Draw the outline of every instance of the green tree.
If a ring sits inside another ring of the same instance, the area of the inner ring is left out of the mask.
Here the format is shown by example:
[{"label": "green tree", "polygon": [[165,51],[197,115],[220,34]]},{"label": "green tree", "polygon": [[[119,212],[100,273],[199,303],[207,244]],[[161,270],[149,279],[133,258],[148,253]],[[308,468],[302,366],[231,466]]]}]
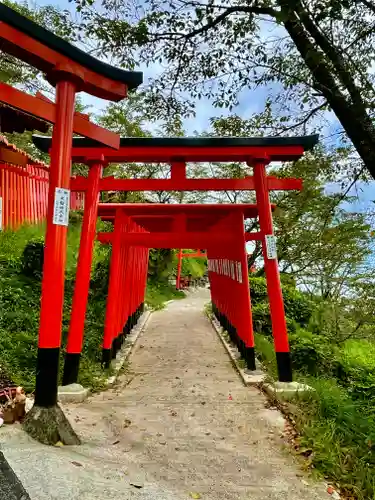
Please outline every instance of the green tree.
[{"label": "green tree", "polygon": [[[42,73],[32,66],[7,53],[0,50],[0,81],[21,89],[34,95],[37,91],[41,91],[45,94],[49,94],[49,98],[53,99],[54,90],[43,77]],[[61,10],[51,5],[39,7],[30,7],[27,1],[15,2],[8,0],[4,0],[4,4],[56,34],[57,35],[69,41],[75,40],[75,33],[73,29],[73,25],[70,19],[70,12]],[[49,155],[42,153],[33,145],[31,137],[32,132],[26,132],[21,134],[17,133],[11,134],[6,134],[7,139],[21,149],[25,151],[35,158],[49,163]],[[82,107],[78,98],[77,103],[77,111],[82,111]]]},{"label": "green tree", "polygon": [[[59,9],[52,5],[48,5],[34,8],[30,7],[27,1],[15,2],[8,0],[4,0],[4,4],[28,18],[39,24],[59,36],[73,42],[75,32],[71,21],[69,12]],[[0,81],[13,85],[20,86],[32,93],[41,90],[51,92],[51,87],[42,79],[42,75],[38,70],[22,61],[0,50]]]},{"label": "green tree", "polygon": [[306,130],[313,116],[325,110],[333,110],[370,174],[375,178],[375,127],[373,121],[375,96],[373,82],[375,3],[371,0],[259,0],[236,0],[229,5],[221,2],[194,0],[155,0],[146,3],[137,1],[130,4],[124,0],[109,0],[103,3],[101,9],[84,8],[92,1],[76,0],[82,9],[84,21],[82,27],[89,36],[95,39],[102,54],[115,56],[121,64],[132,67],[141,63],[162,63],[163,73],[152,81],[149,97],[158,116],[179,112],[192,113],[193,102],[186,99],[187,94],[195,99],[209,96],[218,107],[235,107],[242,90],[264,86],[274,95],[270,101],[279,109],[278,131],[289,131],[294,128]]},{"label": "green tree", "polygon": [[354,277],[360,279],[364,273],[369,273],[367,259],[371,252],[371,240],[369,220],[366,214],[350,211],[350,206],[356,199],[345,193],[338,192],[335,183],[327,190],[327,182],[334,179],[335,164],[341,160],[340,153],[328,155],[323,152],[316,152],[297,162],[285,165],[278,171],[279,175],[303,178],[303,192],[288,192],[274,193],[271,200],[276,203],[275,226],[278,239],[278,252],[281,270],[294,275],[312,293],[327,298],[337,298],[346,293],[348,287],[352,287]]}]

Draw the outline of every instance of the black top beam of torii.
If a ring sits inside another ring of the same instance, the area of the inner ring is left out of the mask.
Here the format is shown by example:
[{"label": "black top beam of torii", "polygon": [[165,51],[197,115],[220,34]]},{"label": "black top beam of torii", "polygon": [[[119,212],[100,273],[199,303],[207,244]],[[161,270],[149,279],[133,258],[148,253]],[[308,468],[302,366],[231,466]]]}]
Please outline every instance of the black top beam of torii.
[{"label": "black top beam of torii", "polygon": [[[85,157],[91,157],[96,154],[102,154],[108,162],[167,162],[190,161],[194,162],[207,161],[245,161],[249,158],[261,155],[269,157],[270,161],[292,161],[298,159],[307,151],[311,150],[318,142],[319,135],[312,135],[308,136],[288,137],[190,137],[144,138],[120,137],[120,148],[116,151],[112,151],[93,140],[77,137],[72,138],[72,161],[84,161]],[[36,147],[42,151],[48,153],[51,146],[51,137],[33,135],[33,141]]]}]

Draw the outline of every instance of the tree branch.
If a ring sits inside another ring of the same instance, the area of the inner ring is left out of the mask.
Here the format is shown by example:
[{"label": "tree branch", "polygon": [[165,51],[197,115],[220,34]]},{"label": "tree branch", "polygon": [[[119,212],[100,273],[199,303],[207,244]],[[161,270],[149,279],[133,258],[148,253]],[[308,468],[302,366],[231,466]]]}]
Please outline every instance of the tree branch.
[{"label": "tree branch", "polygon": [[283,128],[280,132],[275,134],[275,136],[279,136],[284,133],[288,131],[294,130],[300,126],[302,126],[306,125],[309,120],[319,111],[327,106],[327,102],[326,99],[323,103],[317,106],[308,112],[304,118],[297,123]]},{"label": "tree branch", "polygon": [[364,5],[370,10],[374,13],[375,13],[375,4],[374,4],[369,0],[357,0],[358,3],[362,3]]},{"label": "tree branch", "polygon": [[205,33],[221,23],[223,21],[232,14],[241,12],[251,14],[262,14],[267,15],[273,17],[277,19],[279,12],[274,9],[270,7],[266,7],[250,6],[248,7],[235,6],[226,8],[221,14],[219,14],[216,18],[202,26],[192,31],[183,37],[187,40],[192,38],[197,35]]}]

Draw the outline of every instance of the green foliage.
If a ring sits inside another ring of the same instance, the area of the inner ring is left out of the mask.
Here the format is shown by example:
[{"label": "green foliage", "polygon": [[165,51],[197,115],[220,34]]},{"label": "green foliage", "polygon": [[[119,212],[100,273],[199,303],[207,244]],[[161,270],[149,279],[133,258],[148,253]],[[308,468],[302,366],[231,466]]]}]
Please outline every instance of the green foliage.
[{"label": "green foliage", "polygon": [[33,277],[37,279],[41,279],[42,275],[43,268],[44,252],[44,238],[39,238],[28,241],[25,246],[22,257],[22,271],[25,276]]},{"label": "green foliage", "polygon": [[151,280],[166,281],[171,270],[173,265],[173,254],[172,250],[168,249],[150,249],[149,254],[149,258],[148,275]]},{"label": "green foliage", "polygon": [[294,369],[302,373],[313,375],[321,374],[334,375],[337,370],[336,352],[333,346],[322,336],[316,335],[304,329],[299,329],[289,336],[292,362]]},{"label": "green foliage", "polygon": [[22,257],[26,242],[35,239],[42,238],[44,233],[44,226],[29,226],[25,225],[15,232],[8,230],[0,232],[0,266],[19,268],[21,264]]},{"label": "green foliage", "polygon": [[[268,92],[265,108],[253,114],[249,120],[258,135],[288,133],[292,130],[302,134],[311,127],[324,127],[323,112],[330,109],[335,113],[367,168],[374,175],[372,145],[375,135],[372,117],[374,106],[374,92],[372,72],[374,46],[373,31],[375,8],[372,2],[351,0],[345,2],[312,0],[306,8],[304,2],[292,0],[261,0],[244,4],[238,2],[225,8],[220,4],[209,2],[198,5],[195,0],[188,0],[182,4],[176,0],[171,0],[165,9],[165,2],[158,0],[145,4],[140,0],[130,4],[124,0],[103,3],[99,12],[86,0],[76,0],[79,10],[84,12],[81,28],[105,57],[115,56],[119,62],[131,67],[159,62],[164,68],[153,78],[147,94],[150,114],[158,118],[179,114],[192,115],[199,99],[210,99],[214,106],[231,110],[240,104],[240,95],[246,90],[272,87],[272,92]],[[271,38],[264,23],[278,25],[278,29]],[[352,175],[357,168],[351,168]]]},{"label": "green foliage", "polygon": [[301,432],[300,444],[302,450],[311,450],[309,461],[319,472],[339,483],[342,490],[348,494],[362,500],[374,498],[375,488],[373,477],[375,466],[375,457],[373,448],[375,441],[375,427],[374,416],[368,413],[361,403],[353,401],[349,394],[332,379],[318,378],[310,378],[305,380],[316,391],[299,398],[297,405],[293,407],[295,412],[294,416],[298,427]]},{"label": "green foliage", "polygon": [[[181,276],[185,277],[199,278],[203,277],[206,273],[207,269],[207,262],[206,258],[202,258],[188,257],[188,258],[182,258]],[[173,263],[174,261],[174,268],[177,269],[178,253],[177,250],[174,254]],[[189,250],[184,250],[184,253],[192,253],[196,250],[191,250],[187,249]]]},{"label": "green foliage", "polygon": [[[373,480],[375,465],[374,451],[375,437],[375,416],[373,400],[375,345],[362,341],[348,341],[341,351],[327,343],[324,337],[300,329],[296,334],[290,336],[292,360],[294,371],[298,370],[298,380],[311,386],[315,391],[298,396],[288,408],[300,433],[299,439],[300,453],[308,457],[308,464],[313,466],[317,472],[340,484],[341,491],[362,500],[366,500],[375,496],[375,486]],[[274,379],[277,375],[276,359],[272,342],[262,335],[255,334],[256,350],[263,364]],[[335,373],[343,378],[335,380]]]},{"label": "green foliage", "polygon": [[[29,391],[34,390],[41,287],[42,256],[44,227],[25,226],[16,232],[6,231],[0,234],[0,366],[11,379]],[[107,375],[100,366],[102,340],[108,284],[108,275],[110,252],[110,247],[96,243],[94,247],[93,269],[90,286],[90,292],[85,324],[85,335],[78,382],[97,390],[102,389]],[[68,232],[68,245],[63,320],[63,347],[65,344],[69,326],[82,218],[82,214],[72,212]],[[155,278],[147,287],[146,304],[155,309],[160,309],[167,300],[184,297],[184,293],[176,290],[165,280],[159,280],[155,273]],[[61,349],[60,372],[63,368],[64,349]],[[106,228],[105,223],[98,222],[98,231]]]},{"label": "green foliage", "polygon": [[[14,382],[23,386],[29,391],[34,389],[41,286],[40,281],[44,228],[25,226],[15,233],[8,231],[0,233],[0,264],[1,268],[0,279],[0,364]],[[101,289],[97,292],[96,288],[92,286],[87,315],[80,381],[96,389],[103,387],[104,375],[99,363],[100,347],[103,331],[105,299]],[[73,216],[68,233],[68,263],[63,322],[63,337],[66,338],[70,315],[75,272],[75,261],[80,235],[80,218]],[[96,249],[94,261],[101,263],[102,253]],[[63,365],[63,351],[61,352],[60,369]]]},{"label": "green foliage", "polygon": [[[375,468],[374,450],[375,428],[375,344],[367,340],[351,339],[344,341],[345,336],[349,339],[348,330],[354,327],[350,325],[351,303],[349,299],[342,299],[344,306],[318,297],[311,300],[292,286],[283,284],[283,290],[289,333],[290,348],[293,371],[299,381],[304,381],[314,388],[314,392],[296,398],[288,407],[300,432],[300,453],[308,457],[308,463],[324,476],[340,484],[341,490],[356,498],[365,500],[375,497],[375,486],[373,480]],[[259,277],[250,279],[253,315],[261,333],[255,334],[256,352],[269,373],[276,379],[277,368],[273,345],[269,337],[271,330],[269,319],[265,280]],[[294,331],[290,329],[291,317],[295,327]]]},{"label": "green foliage", "polygon": [[374,416],[375,414],[375,344],[369,342],[364,340],[348,340],[340,351],[338,376],[340,381],[347,389],[352,398],[368,402],[374,406]]},{"label": "green foliage", "polygon": [[15,382],[22,385],[28,389],[33,389],[35,378],[35,366],[37,346],[37,335],[39,319],[40,282],[24,277],[16,269],[3,267],[0,276],[0,306],[1,310],[0,319],[0,364]]},{"label": "green foliage", "polygon": [[268,338],[261,334],[255,333],[255,347],[257,355],[258,356],[270,375],[275,378],[277,377],[277,369],[275,352],[273,343]]},{"label": "green foliage", "polygon": [[[282,287],[285,309],[289,331],[293,331],[298,327],[303,327],[307,325],[312,313],[312,304],[308,297],[289,284],[283,284]],[[269,308],[266,282],[265,278],[249,276],[249,281],[254,327],[257,332],[270,335],[272,332]],[[289,279],[285,278],[286,283],[292,283]]]},{"label": "green foliage", "polygon": [[177,299],[181,299],[185,297],[184,292],[175,289],[175,287],[166,282],[160,281],[154,281],[152,280],[147,283],[145,302],[151,309],[158,310],[163,308],[165,303],[170,300]]}]

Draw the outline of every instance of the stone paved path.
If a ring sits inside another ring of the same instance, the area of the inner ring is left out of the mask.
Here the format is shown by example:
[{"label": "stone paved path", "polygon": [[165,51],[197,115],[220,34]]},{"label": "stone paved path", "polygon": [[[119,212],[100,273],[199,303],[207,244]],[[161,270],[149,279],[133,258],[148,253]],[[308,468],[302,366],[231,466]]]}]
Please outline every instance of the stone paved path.
[{"label": "stone paved path", "polygon": [[4,454],[28,491],[32,500],[102,500],[107,499],[188,500],[192,493],[200,493],[202,500],[317,500],[330,498],[322,484],[309,485],[310,479],[302,476],[301,471],[287,450],[283,450],[280,435],[284,422],[279,412],[265,409],[265,398],[257,389],[244,388],[223,347],[202,311],[208,296],[208,291],[198,291],[181,301],[170,303],[166,309],[153,314],[131,357],[130,373],[123,375],[114,389],[92,397],[83,404],[66,406],[66,411],[83,440],[81,447],[52,448],[39,445],[18,430],[7,431],[8,437],[1,443]]}]

